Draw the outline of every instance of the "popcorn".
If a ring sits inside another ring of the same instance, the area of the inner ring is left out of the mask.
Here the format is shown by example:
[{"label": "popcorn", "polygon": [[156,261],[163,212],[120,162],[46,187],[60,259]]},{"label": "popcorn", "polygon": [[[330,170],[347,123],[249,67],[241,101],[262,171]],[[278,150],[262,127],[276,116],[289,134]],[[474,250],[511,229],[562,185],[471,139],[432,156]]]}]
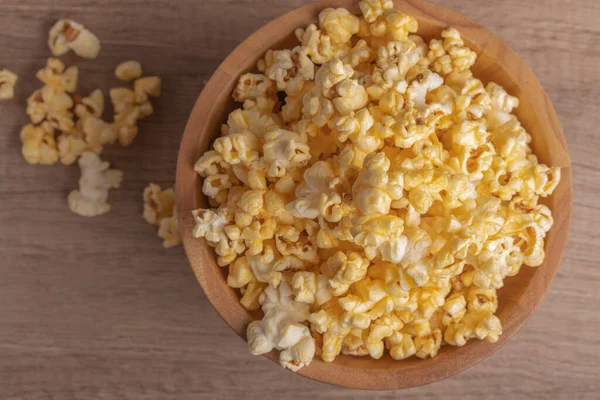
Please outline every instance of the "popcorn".
[{"label": "popcorn", "polygon": [[391,335],[385,338],[386,347],[389,349],[390,355],[393,359],[398,360],[403,360],[410,357],[415,354],[416,354],[417,350],[414,340],[412,336],[406,333],[398,332],[393,332]]},{"label": "popcorn", "polygon": [[96,153],[87,152],[82,154],[78,161],[81,171],[81,177],[79,181],[79,189],[71,191],[68,197],[68,204],[71,211],[82,216],[91,217],[107,213],[110,209],[110,205],[108,202],[108,191],[112,188],[118,188],[122,180],[122,172],[115,169],[109,169],[109,163],[101,160]]},{"label": "popcorn", "polygon": [[252,311],[256,310],[260,308],[260,304],[258,300],[267,285],[259,282],[249,282],[246,287],[240,302],[247,310]]},{"label": "popcorn", "polygon": [[123,146],[129,146],[138,134],[137,120],[145,118],[153,113],[153,107],[148,97],[157,97],[160,95],[161,81],[159,77],[143,77],[134,80],[134,90],[122,87],[110,89],[109,94],[114,110],[114,125],[116,129],[119,143]]},{"label": "popcorn", "polygon": [[404,179],[402,174],[397,172],[388,172],[390,168],[390,161],[383,152],[369,154],[364,160],[363,167],[353,187],[353,191],[358,207],[362,213],[367,214],[371,213],[388,214],[392,201],[400,199],[402,196],[403,185]]},{"label": "popcorn", "polygon": [[260,74],[247,73],[241,76],[236,87],[233,92],[232,96],[235,101],[239,102],[243,102],[247,100],[255,100],[268,97],[270,91],[272,91],[272,82],[267,76]]},{"label": "popcorn", "polygon": [[81,119],[85,119],[89,117],[101,118],[104,110],[104,96],[101,90],[97,89],[90,93],[89,97],[82,98],[80,102],[75,103],[74,111],[76,116]]},{"label": "popcorn", "polygon": [[150,224],[159,226],[158,232],[158,236],[164,239],[163,243],[163,247],[167,248],[175,246],[181,243],[177,222],[177,208],[175,202],[175,195],[173,189],[170,188],[162,191],[161,187],[151,182],[144,190],[143,196],[144,204],[144,210],[143,217]]},{"label": "popcorn", "polygon": [[343,8],[339,8],[335,9],[331,8],[327,8],[319,13],[319,24],[321,28],[330,37],[332,41],[339,43],[345,43],[349,41],[352,36],[358,32],[359,28],[359,18],[349,12]]},{"label": "popcorn", "polygon": [[309,149],[306,136],[301,135],[296,133],[281,129],[276,129],[265,134],[264,138],[265,142],[263,146],[263,150],[264,154],[263,159],[266,165],[266,172],[269,177],[282,177],[289,169],[301,167],[307,164],[310,158]]},{"label": "popcorn", "polygon": [[307,51],[297,48],[292,51],[288,50],[268,50],[264,60],[259,61],[258,66],[271,81],[275,81],[278,90],[283,91],[292,96],[301,92],[305,82],[314,79],[314,65],[308,56]]},{"label": "popcorn", "polygon": [[20,133],[22,144],[22,153],[25,160],[30,164],[43,164],[50,165],[56,163],[59,156],[56,141],[53,134],[53,128],[46,122],[39,126],[36,126],[29,124],[23,127]]},{"label": "popcorn", "polygon": [[362,330],[358,328],[353,328],[347,336],[343,339],[341,354],[347,355],[358,356],[364,356],[369,354],[369,353],[363,340],[364,335]]},{"label": "popcorn", "polygon": [[247,329],[248,342],[251,354],[258,355],[267,353],[273,349],[282,350],[280,354],[280,364],[284,367],[294,371],[310,364],[314,356],[315,350],[315,343],[307,327],[301,324],[308,316],[308,305],[291,300],[287,297],[288,301],[276,306],[269,306],[266,310],[264,305],[265,316],[262,321],[254,321],[250,323]]},{"label": "popcorn", "polygon": [[48,86],[58,91],[65,91],[71,93],[76,91],[78,79],[78,68],[75,66],[71,66],[65,69],[65,66],[60,60],[53,58],[48,58],[47,63],[45,68],[37,72],[36,77],[47,86]]},{"label": "popcorn", "polygon": [[54,56],[60,56],[72,50],[78,55],[83,58],[92,59],[96,58],[100,50],[100,42],[96,36],[82,25],[70,19],[61,19],[54,24],[49,33],[48,45]]},{"label": "popcorn", "polygon": [[327,277],[310,272],[303,271],[299,271],[294,274],[292,281],[292,286],[295,296],[295,301],[311,304],[315,303],[320,306],[330,300],[332,296],[328,290],[328,282]]},{"label": "popcorn", "polygon": [[[392,0],[364,0],[358,3],[363,16],[357,18],[344,9],[327,8],[319,14],[319,24],[295,30],[299,44],[289,49],[269,50],[257,64],[258,71],[242,75],[231,96],[243,105],[230,113],[212,147],[193,166],[202,179],[202,191],[213,208],[194,210],[195,236],[204,237],[215,250],[218,266],[229,266],[228,285],[240,290],[242,306],[251,311],[261,309],[264,316],[247,327],[251,354],[262,354],[278,348],[281,365],[295,371],[311,362],[315,355],[330,363],[340,354],[381,358],[387,350],[394,360],[435,357],[442,345],[462,346],[472,338],[496,342],[503,330],[496,314],[499,300],[497,292],[506,277],[516,275],[523,264],[534,267],[544,262],[544,239],[553,223],[551,210],[537,201],[552,194],[560,180],[560,169],[540,163],[529,147],[531,138],[513,113],[520,102],[492,81],[485,86],[470,70],[477,58],[453,27],[442,31],[442,38],[426,41],[417,34],[417,19],[394,10]],[[116,127],[135,126],[151,89],[115,92],[122,104]],[[45,106],[32,102],[31,115],[47,115]]]},{"label": "popcorn", "polygon": [[359,2],[359,6],[362,13],[366,22],[370,23],[374,22],[385,10],[393,9],[393,2],[390,0],[367,0]]},{"label": "popcorn", "polygon": [[224,230],[225,226],[231,221],[231,217],[228,213],[225,208],[220,208],[215,212],[209,209],[198,209],[193,211],[193,215],[196,223],[193,233],[194,238],[203,237],[210,242],[218,242],[225,233]]},{"label": "popcorn", "polygon": [[333,42],[329,36],[325,34],[313,24],[311,24],[305,29],[299,28],[295,30],[295,35],[301,43],[301,48],[305,49],[306,53],[314,64],[323,64],[335,58],[342,58],[349,52],[349,46],[344,43],[339,43]]},{"label": "popcorn", "polygon": [[74,163],[78,159],[80,155],[88,149],[88,145],[84,139],[73,134],[62,133],[57,139],[57,147],[61,163],[65,165],[70,165]]},{"label": "popcorn", "polygon": [[174,207],[172,216],[161,220],[157,234],[159,238],[163,238],[163,247],[168,248],[176,246],[181,244],[181,240],[177,220],[177,211],[176,207]]},{"label": "popcorn", "polygon": [[328,259],[326,263],[321,266],[321,271],[328,279],[329,290],[333,296],[340,296],[348,291],[352,283],[357,282],[364,278],[370,263],[367,259],[362,257],[359,253],[351,252],[347,255],[339,251]]},{"label": "popcorn", "polygon": [[0,72],[0,100],[5,100],[12,99],[14,95],[14,87],[18,78],[16,74],[6,69],[2,69]]},{"label": "popcorn", "polygon": [[115,76],[119,79],[126,82],[137,79],[141,78],[142,74],[143,74],[141,65],[138,61],[129,60],[131,61],[126,61],[118,65],[115,70]]}]

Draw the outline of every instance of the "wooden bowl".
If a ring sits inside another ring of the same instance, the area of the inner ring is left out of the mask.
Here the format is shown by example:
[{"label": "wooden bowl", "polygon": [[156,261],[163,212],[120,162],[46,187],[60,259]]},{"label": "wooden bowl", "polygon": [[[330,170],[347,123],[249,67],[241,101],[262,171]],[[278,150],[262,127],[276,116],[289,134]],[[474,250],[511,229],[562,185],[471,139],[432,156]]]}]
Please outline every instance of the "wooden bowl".
[{"label": "wooden bowl", "polygon": [[[436,358],[423,360],[413,357],[403,361],[396,361],[387,356],[377,360],[365,357],[338,356],[333,363],[328,364],[316,358],[310,366],[300,370],[299,374],[320,381],[347,387],[371,389],[397,389],[430,383],[455,374],[473,365],[499,348],[521,327],[541,301],[558,269],[567,239],[572,207],[572,181],[570,163],[565,140],[555,110],[537,79],[519,57],[496,37],[465,17],[436,5],[419,0],[394,0],[395,8],[416,18],[419,23],[419,34],[425,38],[439,37],[442,30],[450,25],[458,29],[467,45],[479,54],[478,60],[473,69],[474,75],[485,82],[495,81],[521,100],[516,115],[533,138],[532,148],[542,162],[562,168],[562,179],[554,194],[543,201],[552,210],[555,222],[546,239],[546,259],[538,268],[523,267],[517,276],[507,279],[503,288],[499,292],[499,308],[497,314],[503,323],[503,334],[496,344],[471,339],[464,347],[443,346]],[[295,10],[269,23],[250,36],[232,52],[218,68],[203,90],[192,111],[183,136],[178,160],[176,190],[179,213],[179,224],[186,252],[195,274],[209,300],[223,318],[239,336],[245,339],[245,329],[251,319],[260,318],[260,314],[247,312],[239,303],[239,293],[226,285],[227,269],[218,267],[212,250],[203,239],[194,239],[191,233],[195,224],[190,211],[207,205],[201,190],[201,181],[193,169],[193,165],[218,134],[220,124],[224,123],[229,112],[236,108],[230,95],[240,75],[255,68],[255,63],[268,49],[292,46],[295,42],[294,29],[316,22],[318,13],[326,7],[344,7],[359,15],[358,0],[324,0]],[[278,361],[278,353],[272,352],[265,356],[274,361]]]}]

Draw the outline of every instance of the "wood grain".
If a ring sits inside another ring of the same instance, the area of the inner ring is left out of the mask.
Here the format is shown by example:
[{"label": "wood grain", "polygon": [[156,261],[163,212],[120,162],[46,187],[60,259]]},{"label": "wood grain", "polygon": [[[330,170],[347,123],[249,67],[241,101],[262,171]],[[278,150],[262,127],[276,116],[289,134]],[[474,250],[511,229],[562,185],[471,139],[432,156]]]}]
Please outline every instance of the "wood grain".
[{"label": "wood grain", "polygon": [[[216,67],[237,44],[266,22],[309,1],[296,0],[180,1],[4,0],[0,2],[0,67],[8,67],[20,74],[15,101],[0,103],[0,266],[0,399],[165,399],[266,398],[360,399],[427,398],[597,398],[600,387],[600,337],[597,248],[600,244],[600,164],[598,160],[597,101],[600,96],[600,77],[596,72],[600,59],[599,3],[594,0],[513,0],[478,2],[455,0],[433,1],[477,21],[505,41],[530,66],[550,96],[565,132],[573,166],[574,208],[569,244],[559,272],[540,307],[529,321],[499,352],[458,376],[434,384],[398,392],[367,392],[336,388],[299,377],[277,368],[265,358],[249,356],[245,343],[237,337],[212,308],[194,278],[181,249],[163,250],[153,228],[141,219],[141,191],[149,181],[172,185],[181,133],[197,95]],[[32,77],[47,57],[46,32],[56,18],[67,14],[91,27],[102,39],[103,49],[97,61],[78,60],[84,91],[98,87],[107,89],[118,84],[110,72],[124,59],[139,59],[149,73],[162,75],[165,89],[156,106],[156,114],[142,122],[141,133],[132,147],[107,149],[106,158],[126,173],[123,188],[111,194],[114,209],[106,216],[86,220],[67,211],[66,194],[77,185],[78,168],[27,166],[19,152],[18,130],[26,121],[24,98],[40,84]]]}]

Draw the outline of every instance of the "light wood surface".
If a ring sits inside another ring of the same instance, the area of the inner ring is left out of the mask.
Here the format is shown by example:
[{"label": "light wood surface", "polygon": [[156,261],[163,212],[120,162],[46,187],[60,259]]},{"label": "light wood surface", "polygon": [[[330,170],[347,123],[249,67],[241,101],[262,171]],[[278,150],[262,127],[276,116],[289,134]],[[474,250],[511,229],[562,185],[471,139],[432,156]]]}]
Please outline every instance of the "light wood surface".
[{"label": "light wood surface", "polygon": [[[474,340],[464,347],[444,346],[435,358],[422,360],[415,356],[401,362],[395,361],[386,353],[379,361],[368,357],[337,356],[333,363],[324,363],[317,357],[309,367],[301,369],[298,373],[319,381],[347,387],[369,389],[399,389],[430,383],[459,373],[500,348],[525,322],[542,299],[557,271],[567,239],[572,209],[572,187],[571,170],[564,135],[558,123],[558,117],[538,81],[526,65],[496,37],[472,21],[450,10],[419,0],[394,0],[394,7],[415,17],[419,23],[419,33],[426,41],[438,37],[443,29],[451,25],[459,30],[463,39],[479,56],[472,72],[485,82],[493,81],[503,86],[508,92],[518,96],[520,103],[516,115],[532,137],[532,149],[545,164],[562,167],[562,179],[554,194],[543,201],[553,212],[554,225],[546,238],[546,256],[543,264],[536,268],[522,268],[518,276],[506,280],[504,287],[498,293],[499,308],[497,314],[502,321],[503,336],[495,344]],[[181,236],[192,267],[207,297],[219,313],[239,336],[245,339],[249,321],[262,318],[261,311],[249,312],[239,303],[239,292],[227,286],[227,268],[218,267],[213,250],[204,241],[193,237],[194,219],[191,211],[207,205],[205,196],[201,194],[202,181],[194,170],[194,164],[218,134],[220,124],[227,120],[228,113],[239,105],[232,100],[231,93],[241,75],[249,71],[255,71],[255,61],[271,48],[294,46],[296,42],[293,36],[294,29],[316,22],[318,13],[328,7],[342,7],[359,14],[356,0],[323,0],[295,10],[267,24],[240,44],[220,65],[206,85],[192,112],[185,129],[178,161],[176,188]],[[273,351],[265,356],[279,364],[279,351]]]},{"label": "light wood surface", "polygon": [[[0,2],[0,66],[10,68],[20,75],[15,102],[0,102],[0,274],[0,399],[94,399],[335,398],[512,398],[597,398],[600,390],[600,340],[597,333],[600,326],[597,249],[600,244],[600,164],[597,153],[600,143],[596,124],[600,83],[597,67],[600,60],[600,29],[597,24],[600,6],[595,0],[506,1],[468,2],[457,0],[435,1],[474,20],[500,37],[530,66],[550,96],[564,128],[573,166],[574,208],[569,244],[559,272],[540,307],[529,321],[499,352],[458,376],[430,385],[397,392],[366,392],[330,387],[283,371],[264,358],[249,356],[245,343],[238,338],[211,307],[195,279],[181,248],[163,251],[153,229],[141,219],[141,191],[149,181],[171,186],[181,133],[197,95],[218,64],[245,37],[271,19],[308,2],[299,0],[219,1],[174,1],[4,0]],[[28,166],[19,155],[18,129],[25,123],[24,100],[38,84],[32,77],[48,55],[45,34],[55,19],[67,14],[91,27],[102,39],[103,49],[97,61],[79,61],[83,92],[99,86],[105,90],[118,84],[111,74],[116,63],[131,58],[140,60],[148,72],[164,77],[163,95],[156,104],[156,114],[141,123],[141,133],[132,147],[107,149],[106,158],[126,173],[123,188],[111,194],[114,208],[109,215],[87,220],[68,212],[65,198],[79,178],[77,167]]]}]

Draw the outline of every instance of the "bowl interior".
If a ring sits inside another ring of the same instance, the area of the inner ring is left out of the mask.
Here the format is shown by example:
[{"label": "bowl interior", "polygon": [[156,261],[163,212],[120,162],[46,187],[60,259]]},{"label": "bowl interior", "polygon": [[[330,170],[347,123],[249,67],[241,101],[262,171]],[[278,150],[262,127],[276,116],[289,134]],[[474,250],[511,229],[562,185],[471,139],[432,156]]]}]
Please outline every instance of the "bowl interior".
[{"label": "bowl interior", "polygon": [[[427,40],[440,36],[441,31],[449,26],[457,27],[468,46],[478,53],[478,60],[473,69],[473,74],[485,83],[494,81],[519,98],[520,104],[515,113],[532,137],[532,149],[542,162],[563,168],[561,182],[554,194],[542,200],[553,212],[555,222],[546,239],[546,260],[537,268],[523,267],[518,275],[507,279],[504,286],[499,292],[499,308],[497,314],[503,323],[503,335],[496,345],[474,339],[463,347],[443,346],[436,358],[423,360],[413,357],[403,361],[396,361],[387,355],[379,360],[363,357],[339,356],[334,363],[328,364],[316,359],[311,366],[300,370],[300,374],[329,383],[352,387],[387,389],[406,387],[431,382],[457,373],[492,353],[522,325],[541,300],[557,270],[566,241],[571,211],[571,170],[565,140],[554,110],[540,84],[520,59],[497,38],[473,22],[444,8],[420,1],[396,0],[395,7],[419,20],[419,34]],[[208,205],[201,191],[201,180],[193,170],[194,163],[218,135],[220,125],[225,122],[229,113],[240,104],[234,103],[230,95],[240,75],[255,69],[256,62],[268,48],[290,48],[297,44],[293,30],[316,22],[319,11],[327,7],[345,7],[358,15],[357,2],[349,0],[328,0],[306,6],[285,15],[261,28],[232,52],[215,73],[204,89],[193,110],[185,130],[179,155],[177,177],[177,193],[181,231],[188,257],[198,279],[211,302],[229,325],[244,339],[247,321],[261,317],[261,311],[250,313],[239,304],[239,292],[226,286],[227,269],[218,267],[212,252],[203,239],[194,239],[191,234],[194,224],[189,211]],[[276,361],[278,355],[274,352],[266,356]]]}]

